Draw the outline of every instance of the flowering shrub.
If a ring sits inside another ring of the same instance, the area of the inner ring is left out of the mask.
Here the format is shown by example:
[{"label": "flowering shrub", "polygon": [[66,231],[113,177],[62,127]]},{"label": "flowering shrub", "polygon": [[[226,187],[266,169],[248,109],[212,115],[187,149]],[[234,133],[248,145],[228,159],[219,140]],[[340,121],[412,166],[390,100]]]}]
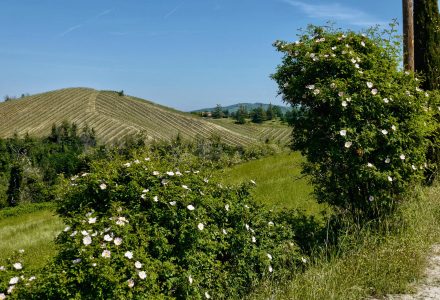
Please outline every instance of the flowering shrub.
[{"label": "flowering shrub", "polygon": [[150,158],[144,155],[129,162],[118,160],[95,164],[90,174],[75,176],[65,183],[65,194],[58,207],[59,213],[64,217],[67,226],[57,239],[61,251],[54,260],[42,273],[31,288],[19,290],[16,297],[30,299],[208,299],[240,298],[262,279],[273,279],[282,277],[304,262],[294,241],[294,233],[285,215],[267,211],[252,201],[248,193],[251,183],[235,188],[223,187],[203,173],[182,162],[177,166],[162,158]]},{"label": "flowering shrub", "polygon": [[[366,36],[352,32],[339,32],[335,30],[311,26],[296,43],[276,42],[275,47],[284,54],[283,62],[273,76],[279,86],[279,91],[284,100],[296,108],[293,120],[293,148],[301,151],[307,158],[304,169],[305,174],[310,174],[319,201],[328,203],[358,218],[369,219],[391,211],[402,195],[413,183],[421,179],[424,171],[427,142],[426,137],[431,129],[428,110],[429,94],[418,87],[418,81],[414,74],[399,70],[397,56],[399,52],[393,39],[384,39],[374,30],[370,30]],[[388,33],[392,36],[394,32],[392,28]]]},{"label": "flowering shrub", "polygon": [[9,295],[13,294],[15,289],[18,287],[23,286],[27,288],[31,286],[36,278],[35,276],[29,275],[25,268],[23,264],[23,257],[24,250],[20,248],[12,257],[8,259],[7,264],[0,264],[0,300],[6,299]]}]

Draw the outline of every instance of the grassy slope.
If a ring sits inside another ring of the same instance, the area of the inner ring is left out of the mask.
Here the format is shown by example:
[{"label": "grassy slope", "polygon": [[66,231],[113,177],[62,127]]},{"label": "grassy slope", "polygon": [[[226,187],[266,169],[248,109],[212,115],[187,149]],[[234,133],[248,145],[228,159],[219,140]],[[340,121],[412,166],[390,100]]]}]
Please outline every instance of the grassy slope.
[{"label": "grassy slope", "polygon": [[0,104],[0,137],[8,137],[16,133],[20,135],[29,134],[39,136],[49,135],[52,123],[60,124],[64,120],[77,123],[81,127],[87,125],[95,129],[98,137],[103,143],[119,143],[125,136],[140,133],[144,134],[151,140],[169,140],[180,134],[185,138],[191,139],[197,136],[208,137],[215,135],[220,136],[225,143],[240,145],[248,145],[257,143],[266,138],[279,140],[283,143],[287,143],[289,137],[285,133],[289,131],[287,127],[275,127],[270,125],[258,127],[241,126],[235,125],[227,127],[195,116],[156,104],[152,102],[129,96],[119,96],[117,92],[107,91],[101,91],[85,88],[69,88],[30,96],[22,99],[8,101]]},{"label": "grassy slope", "polygon": [[300,164],[304,159],[297,153],[283,153],[281,154],[245,163],[223,171],[222,175],[224,183],[237,184],[243,181],[255,180],[257,184],[254,193],[255,198],[259,201],[272,207],[277,208],[285,207],[304,210],[309,213],[317,213],[322,210],[324,206],[317,204],[312,195],[311,196],[312,189],[308,183],[306,178],[303,178],[300,173]]},{"label": "grassy slope", "polygon": [[[344,235],[345,242],[339,251],[331,250],[329,256],[318,254],[305,272],[296,274],[292,280],[283,283],[271,282],[265,284],[249,299],[364,299],[372,296],[380,298],[389,294],[398,294],[412,292],[415,284],[423,277],[431,247],[434,243],[438,243],[440,238],[440,187],[422,189],[421,196],[416,196],[405,203],[395,217],[396,225],[380,232],[365,228],[355,234]],[[392,224],[394,220],[388,220],[388,225]]]},{"label": "grassy slope", "polygon": [[[21,249],[25,249],[25,259],[24,264],[26,267],[37,268],[43,266],[46,261],[55,254],[56,250],[53,241],[54,237],[59,233],[63,226],[62,221],[54,215],[53,210],[49,208],[44,208],[40,210],[28,212],[24,211],[14,212],[20,209],[9,209],[8,214],[0,219],[0,264],[12,255],[14,251]],[[0,217],[6,214],[0,211]]]}]

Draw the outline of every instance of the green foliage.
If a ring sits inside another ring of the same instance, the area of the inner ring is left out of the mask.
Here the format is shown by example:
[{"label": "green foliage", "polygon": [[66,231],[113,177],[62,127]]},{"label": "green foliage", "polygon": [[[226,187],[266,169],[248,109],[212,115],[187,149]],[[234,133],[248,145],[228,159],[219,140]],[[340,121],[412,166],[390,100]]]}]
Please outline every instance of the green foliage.
[{"label": "green foliage", "polygon": [[285,54],[282,64],[273,76],[279,86],[283,99],[297,109],[293,122],[293,148],[300,151],[307,159],[303,171],[310,175],[318,201],[328,203],[359,220],[371,219],[393,210],[397,202],[403,200],[403,194],[415,183],[421,180],[425,166],[426,138],[432,128],[427,111],[429,95],[420,89],[414,74],[399,71],[393,30],[385,32],[392,37],[385,39],[373,29],[366,36],[352,32],[341,32],[331,29],[311,26],[300,36],[300,40],[294,43],[276,42],[277,49]]},{"label": "green foliage", "polygon": [[263,279],[282,278],[302,264],[298,249],[294,242],[294,233],[289,224],[291,214],[281,214],[265,210],[251,199],[249,193],[250,183],[235,188],[225,187],[208,178],[204,172],[196,169],[198,165],[191,160],[187,163],[183,159],[178,163],[143,152],[132,161],[126,162],[116,158],[110,162],[95,163],[90,173],[65,182],[65,195],[59,203],[58,209],[68,226],[58,238],[60,252],[51,264],[37,276],[35,283],[30,288],[19,290],[15,297],[30,299],[95,299],[99,298],[124,299],[196,299],[209,298],[222,299],[241,298]]},{"label": "green foliage", "polygon": [[224,117],[224,113],[221,105],[219,104],[217,104],[217,105],[213,112],[212,113],[212,117],[216,119],[222,118]]},{"label": "green foliage", "polygon": [[423,87],[428,90],[433,90],[440,89],[440,16],[438,2],[437,0],[419,0],[414,2],[414,46],[415,70],[420,73],[424,78]]},{"label": "green foliage", "polygon": [[[52,199],[52,187],[55,183],[60,173],[70,176],[75,174],[82,170],[87,169],[87,157],[81,156],[88,148],[96,145],[96,141],[93,128],[85,127],[80,134],[76,125],[64,122],[59,126],[53,125],[50,136],[46,138],[33,138],[27,135],[23,139],[17,136],[7,139],[0,139],[0,183],[4,183],[4,188],[0,188],[0,207],[17,205],[18,203],[48,201]],[[88,151],[90,157],[93,156],[94,151]]]},{"label": "green foliage", "polygon": [[264,122],[266,119],[266,113],[263,108],[264,107],[260,106],[251,111],[251,121],[254,123],[260,124]]},{"label": "green foliage", "polygon": [[244,124],[246,123],[246,119],[248,115],[248,113],[245,107],[246,106],[241,105],[240,106],[235,114],[235,119],[237,124]]}]

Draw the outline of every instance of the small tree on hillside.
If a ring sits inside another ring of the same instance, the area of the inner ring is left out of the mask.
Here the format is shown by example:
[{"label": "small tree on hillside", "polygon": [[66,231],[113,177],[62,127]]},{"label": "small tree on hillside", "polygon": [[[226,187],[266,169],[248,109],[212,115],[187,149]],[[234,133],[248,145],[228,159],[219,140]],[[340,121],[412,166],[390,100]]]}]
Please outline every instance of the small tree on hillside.
[{"label": "small tree on hillside", "polygon": [[273,105],[270,103],[266,111],[266,118],[267,120],[271,120],[275,118],[275,113]]},{"label": "small tree on hillside", "polygon": [[213,112],[212,113],[212,117],[216,119],[223,118],[223,110],[221,105],[219,104],[217,104],[217,105]]},{"label": "small tree on hillside", "polygon": [[266,113],[261,105],[259,107],[254,109],[251,114],[251,121],[254,123],[259,123],[257,124],[263,123],[266,119]]},{"label": "small tree on hillside", "polygon": [[241,105],[240,104],[239,108],[235,114],[235,119],[237,124],[244,124],[246,123],[246,119],[248,115],[247,111],[245,106]]},{"label": "small tree on hillside", "polygon": [[9,206],[14,206],[18,205],[20,198],[20,191],[23,179],[23,169],[21,165],[20,164],[16,164],[11,168],[10,173],[10,175],[9,184],[7,192],[7,199]]},{"label": "small tree on hillside", "polygon": [[425,90],[433,90],[440,89],[440,17],[438,4],[438,0],[418,0],[414,2],[414,25],[415,45],[415,70],[423,74],[426,79],[422,85]]}]

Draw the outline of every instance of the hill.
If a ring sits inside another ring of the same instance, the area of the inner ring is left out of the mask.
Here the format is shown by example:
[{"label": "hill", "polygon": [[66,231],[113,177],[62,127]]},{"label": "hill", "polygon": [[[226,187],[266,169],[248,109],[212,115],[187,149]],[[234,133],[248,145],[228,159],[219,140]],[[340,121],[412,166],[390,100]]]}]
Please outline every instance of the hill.
[{"label": "hill", "polygon": [[15,100],[0,103],[0,138],[10,137],[16,133],[21,136],[27,133],[34,136],[44,136],[49,134],[53,123],[60,124],[65,120],[76,123],[80,128],[86,125],[95,129],[99,141],[106,143],[119,143],[125,136],[142,133],[151,141],[156,140],[170,140],[179,134],[184,138],[191,139],[198,136],[207,137],[214,135],[220,136],[225,143],[237,145],[251,145],[268,139],[282,143],[288,143],[291,130],[287,127],[281,127],[227,124],[227,126],[217,122],[213,122],[139,98],[119,94],[113,91],[100,91],[88,88],[68,88],[34,95]]},{"label": "hill", "polygon": [[[245,107],[247,111],[251,111],[256,108],[262,106],[264,110],[268,110],[269,104],[259,103],[238,103],[236,104],[222,107],[223,110],[228,110],[229,113],[234,113],[238,110],[240,106],[244,106]],[[212,108],[208,108],[191,111],[192,113],[203,112],[212,112],[217,108],[213,107]],[[289,112],[290,108],[286,106],[273,105],[274,107],[278,107],[280,108],[282,113],[285,114],[288,110]]]}]

